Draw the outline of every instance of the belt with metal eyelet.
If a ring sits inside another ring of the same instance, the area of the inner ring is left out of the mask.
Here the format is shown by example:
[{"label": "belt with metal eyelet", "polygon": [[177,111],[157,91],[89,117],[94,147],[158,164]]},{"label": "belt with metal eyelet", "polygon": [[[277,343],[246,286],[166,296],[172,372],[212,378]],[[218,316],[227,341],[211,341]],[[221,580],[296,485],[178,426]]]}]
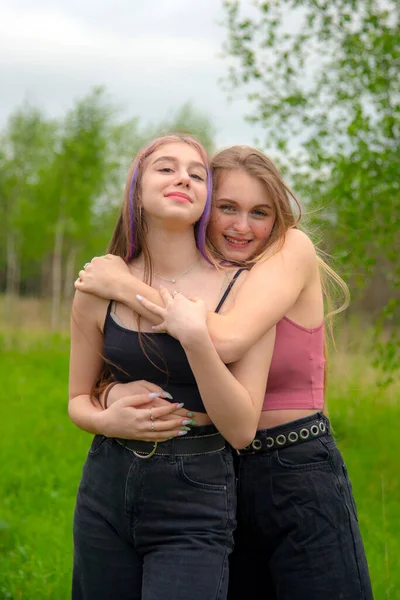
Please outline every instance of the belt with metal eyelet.
[{"label": "belt with metal eyelet", "polygon": [[[254,440],[246,447],[237,451],[238,455],[243,455],[269,452],[309,441],[317,438],[329,433],[329,429],[327,421],[322,418],[318,418],[309,422],[302,424],[297,427],[293,426],[286,429],[283,425],[269,430],[258,431]],[[274,429],[278,429],[280,433],[274,434]]]},{"label": "belt with metal eyelet", "polygon": [[139,440],[130,440],[118,438],[114,438],[116,442],[130,451],[139,458],[146,459],[150,458],[155,455],[159,455],[168,456],[173,454],[176,456],[185,456],[207,454],[223,450],[226,446],[226,442],[222,435],[218,433],[195,436],[189,436],[173,438],[163,442],[151,442]]}]

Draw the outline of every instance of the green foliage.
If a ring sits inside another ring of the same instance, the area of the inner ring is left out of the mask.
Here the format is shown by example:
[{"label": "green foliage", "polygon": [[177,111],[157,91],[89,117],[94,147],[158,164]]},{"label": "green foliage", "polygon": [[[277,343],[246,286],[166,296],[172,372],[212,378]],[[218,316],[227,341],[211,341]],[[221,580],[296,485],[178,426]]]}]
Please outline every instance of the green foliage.
[{"label": "green foliage", "polygon": [[[399,252],[400,194],[398,171],[400,156],[400,4],[395,0],[335,0],[331,1],[291,0],[256,1],[249,15],[239,0],[223,1],[226,17],[227,39],[224,51],[231,64],[227,82],[232,91],[241,86],[247,87],[253,111],[249,118],[264,128],[264,146],[280,152],[294,186],[307,203],[309,226],[323,231],[323,249],[337,258],[337,266],[349,280],[355,300],[363,296],[366,307],[372,284],[382,290],[381,299],[375,303],[377,334],[388,327],[400,314],[399,292],[400,274]],[[380,359],[392,373],[400,366],[400,337],[398,333],[379,346]]]},{"label": "green foliage", "polygon": [[68,300],[73,288],[73,280],[79,267],[93,256],[104,253],[115,225],[117,210],[122,200],[124,187],[129,165],[137,151],[152,138],[167,132],[191,132],[211,151],[213,147],[214,128],[209,118],[187,102],[168,118],[158,124],[142,125],[137,117],[124,121],[103,88],[95,88],[85,97],[77,100],[71,110],[57,122],[48,120],[39,109],[26,105],[19,108],[11,115],[0,139],[0,290],[8,289],[8,293],[63,296]]},{"label": "green foliage", "polygon": [[[41,111],[29,105],[25,104],[11,115],[5,130],[0,137],[1,141],[2,151],[0,158],[0,227],[2,240],[12,242],[16,255],[26,255],[29,251],[31,259],[35,260],[41,253],[42,243],[45,239],[46,225],[44,219],[39,219],[37,211],[43,193],[45,172],[54,150],[57,133],[57,123],[47,120]],[[25,274],[29,274],[29,265],[23,264]],[[1,260],[0,265],[5,265]]]}]

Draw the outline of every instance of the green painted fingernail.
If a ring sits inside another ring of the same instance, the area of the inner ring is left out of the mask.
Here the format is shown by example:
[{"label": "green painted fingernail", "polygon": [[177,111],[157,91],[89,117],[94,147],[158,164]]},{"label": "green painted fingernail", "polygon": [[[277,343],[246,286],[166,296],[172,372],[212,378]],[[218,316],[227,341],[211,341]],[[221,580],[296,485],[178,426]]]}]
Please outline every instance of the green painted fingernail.
[{"label": "green painted fingernail", "polygon": [[186,419],[182,421],[182,424],[185,425],[196,425],[195,421],[193,420]]},{"label": "green painted fingernail", "polygon": [[194,417],[194,413],[192,412],[187,412],[187,417]]},{"label": "green painted fingernail", "polygon": [[183,426],[181,429],[182,431],[186,431],[187,432],[191,430],[192,429],[186,426]]}]

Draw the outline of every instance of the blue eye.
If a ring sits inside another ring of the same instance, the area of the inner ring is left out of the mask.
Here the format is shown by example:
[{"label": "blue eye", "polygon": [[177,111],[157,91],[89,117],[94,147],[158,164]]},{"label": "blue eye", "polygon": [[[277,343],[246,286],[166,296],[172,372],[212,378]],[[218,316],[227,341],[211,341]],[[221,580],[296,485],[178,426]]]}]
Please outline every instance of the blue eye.
[{"label": "blue eye", "polygon": [[221,210],[224,212],[231,212],[235,210],[235,207],[231,205],[220,205],[219,208]]},{"label": "blue eye", "polygon": [[269,216],[263,211],[259,210],[255,210],[254,212],[253,210],[253,214],[257,217],[261,217],[261,218]]}]

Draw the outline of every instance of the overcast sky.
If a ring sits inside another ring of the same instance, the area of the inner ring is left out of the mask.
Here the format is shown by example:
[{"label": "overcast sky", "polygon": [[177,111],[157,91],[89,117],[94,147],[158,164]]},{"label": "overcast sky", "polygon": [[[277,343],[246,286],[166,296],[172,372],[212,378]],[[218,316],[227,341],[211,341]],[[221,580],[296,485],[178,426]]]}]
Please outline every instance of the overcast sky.
[{"label": "overcast sky", "polygon": [[235,143],[253,143],[260,133],[258,128],[246,123],[243,118],[248,110],[248,104],[243,93],[231,104],[218,81],[226,72],[227,62],[217,56],[221,53],[225,30],[217,24],[223,17],[220,0],[36,0],[0,0],[0,127],[3,127],[10,113],[26,99],[45,110],[48,116],[61,116],[70,108],[74,100],[85,95],[94,85],[105,85],[112,99],[124,108],[124,116],[140,116],[143,123],[160,121],[179,106],[188,100],[211,116],[217,130],[216,141],[219,147]]}]

